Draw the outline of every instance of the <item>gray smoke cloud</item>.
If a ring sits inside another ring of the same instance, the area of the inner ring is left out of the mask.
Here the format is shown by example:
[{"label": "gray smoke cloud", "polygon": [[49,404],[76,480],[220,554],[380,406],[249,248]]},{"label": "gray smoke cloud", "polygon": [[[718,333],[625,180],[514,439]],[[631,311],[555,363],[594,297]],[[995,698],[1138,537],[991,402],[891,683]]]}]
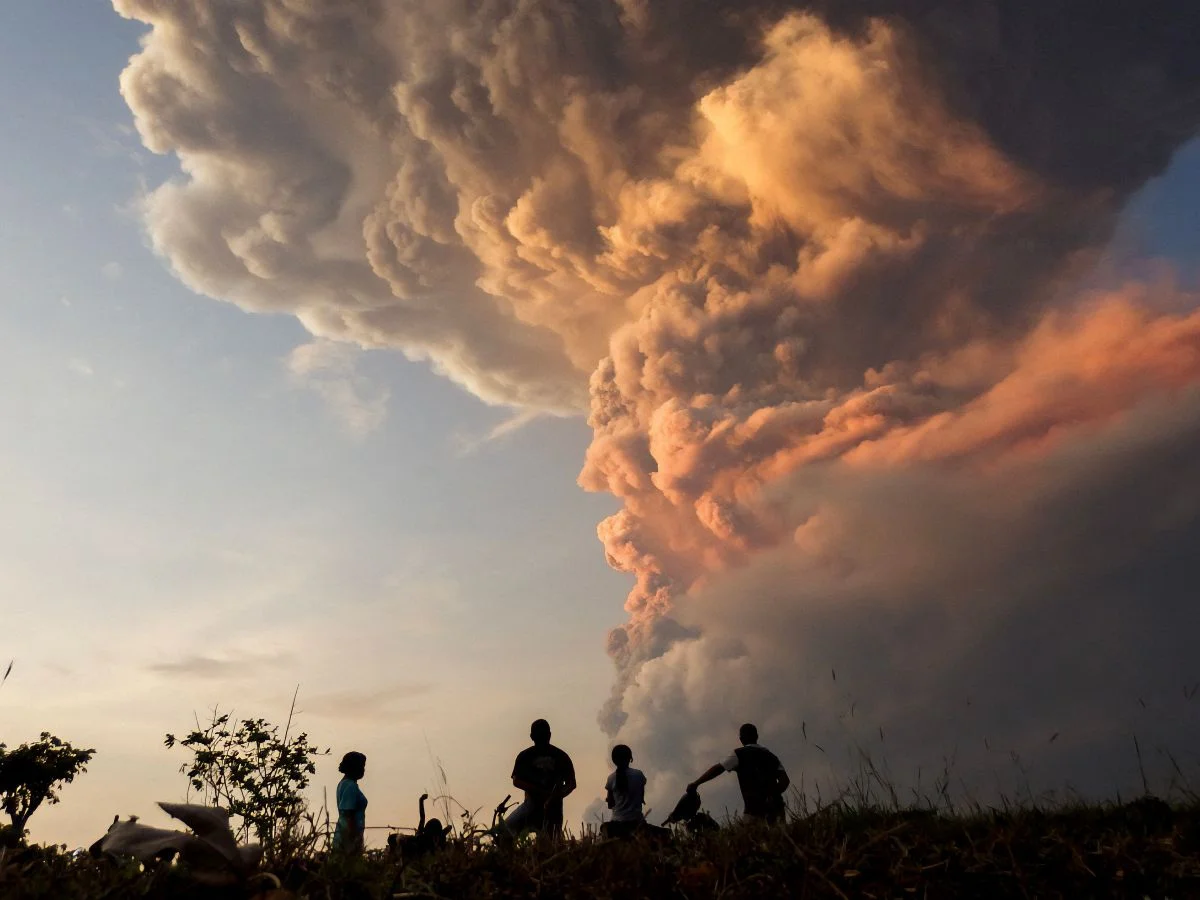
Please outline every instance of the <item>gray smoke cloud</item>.
[{"label": "gray smoke cloud", "polygon": [[[1190,409],[1200,369],[1196,296],[1169,287],[1114,283],[1108,291],[1082,291],[1128,197],[1164,166],[1200,123],[1200,61],[1187,40],[1200,26],[1194,5],[1043,2],[868,0],[858,3],[488,0],[431,3],[317,0],[113,0],[117,11],[151,27],[120,83],[147,147],[179,156],[183,174],[145,199],[146,224],[155,246],[190,287],[250,310],[294,314],[317,338],[402,349],[492,403],[587,415],[596,434],[579,481],[620,498],[624,508],[598,528],[610,563],[634,577],[627,624],[608,636],[618,675],[603,727],[636,738],[656,766],[699,761],[714,719],[754,717],[801,757],[809,724],[834,723],[841,696],[821,697],[825,662],[858,673],[860,712],[891,732],[901,765],[958,740],[949,685],[977,685],[999,746],[1061,719],[1060,747],[1087,748],[1112,736],[1099,699],[1072,706],[1084,674],[1115,690],[1144,655],[1147,690],[1183,675],[1169,621],[1190,621],[1181,586],[1197,574],[1185,555],[1159,559],[1194,532],[1196,473],[1182,464],[1170,491],[1127,488],[1197,448]],[[1083,617],[1079,639],[1130,663],[1100,672],[1071,647],[1066,622]],[[1040,670],[1058,686],[1015,708]],[[992,628],[1004,653],[977,653]]]},{"label": "gray smoke cloud", "polygon": [[[623,733],[660,778],[654,801],[661,809],[685,783],[730,750],[742,720],[757,721],[765,743],[787,760],[810,794],[831,798],[871,760],[907,801],[920,786],[924,800],[936,799],[937,781],[949,772],[948,797],[984,801],[1057,791],[1090,796],[1135,795],[1143,790],[1135,739],[1139,739],[1145,776],[1155,790],[1164,790],[1176,776],[1174,762],[1194,778],[1197,763],[1194,694],[1200,676],[1187,645],[1200,617],[1195,598],[1195,541],[1200,538],[1200,474],[1195,463],[1200,430],[1200,391],[1193,387],[1181,397],[1155,402],[1088,439],[994,474],[895,469],[849,475],[829,465],[813,466],[780,488],[792,521],[801,523],[793,540],[696,591],[676,614],[699,634],[645,664],[624,698],[631,717]],[[730,785],[710,802],[737,807]],[[887,789],[865,778],[883,800]]]}]

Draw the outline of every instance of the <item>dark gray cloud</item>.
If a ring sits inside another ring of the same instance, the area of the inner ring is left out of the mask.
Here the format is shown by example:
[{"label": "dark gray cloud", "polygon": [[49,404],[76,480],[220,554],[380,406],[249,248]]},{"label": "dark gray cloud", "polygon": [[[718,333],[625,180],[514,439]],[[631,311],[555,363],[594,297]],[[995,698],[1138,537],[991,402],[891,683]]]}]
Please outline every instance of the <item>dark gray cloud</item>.
[{"label": "dark gray cloud", "polygon": [[[784,757],[795,776],[828,792],[858,776],[863,751],[908,800],[922,773],[925,789],[952,759],[951,796],[995,803],[999,796],[1069,788],[1090,796],[1141,791],[1134,736],[1155,789],[1165,790],[1175,775],[1167,751],[1194,777],[1200,731],[1191,694],[1200,678],[1200,666],[1189,648],[1200,619],[1195,590],[1200,570],[1194,551],[1200,530],[1200,395],[1194,388],[1185,397],[1148,403],[1128,420],[1068,448],[988,478],[971,473],[891,470],[852,478],[832,467],[813,467],[785,488],[798,521],[812,522],[805,546],[775,549],[693,593],[677,615],[702,634],[644,666],[626,697],[631,722],[624,733],[652,771],[664,773],[656,803],[665,802],[735,739],[740,721],[756,721],[766,742]],[[822,520],[812,523],[814,505],[823,508]]]}]

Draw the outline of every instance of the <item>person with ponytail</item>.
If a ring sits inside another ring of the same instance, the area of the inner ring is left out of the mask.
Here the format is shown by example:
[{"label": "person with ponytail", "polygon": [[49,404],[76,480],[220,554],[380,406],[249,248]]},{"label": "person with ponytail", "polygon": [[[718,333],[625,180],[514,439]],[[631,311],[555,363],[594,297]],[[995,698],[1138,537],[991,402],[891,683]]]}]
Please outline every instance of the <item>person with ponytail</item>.
[{"label": "person with ponytail", "polygon": [[637,831],[644,823],[643,807],[646,777],[640,770],[631,767],[633,755],[629,747],[622,744],[612,748],[611,758],[616,768],[606,781],[606,799],[608,807],[612,810],[612,820],[603,824],[602,830],[608,837],[627,837]]}]

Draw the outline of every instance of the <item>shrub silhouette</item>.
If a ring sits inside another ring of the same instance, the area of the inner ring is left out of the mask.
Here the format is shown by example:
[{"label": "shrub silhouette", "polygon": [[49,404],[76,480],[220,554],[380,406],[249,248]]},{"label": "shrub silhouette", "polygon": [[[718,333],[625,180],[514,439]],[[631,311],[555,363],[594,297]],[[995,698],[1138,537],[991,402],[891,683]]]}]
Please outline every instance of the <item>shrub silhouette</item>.
[{"label": "shrub silhouette", "polygon": [[252,836],[265,847],[268,864],[275,864],[313,849],[324,835],[302,794],[316,771],[316,759],[331,752],[312,745],[306,733],[290,735],[291,713],[283,730],[262,718],[237,719],[214,708],[211,723],[180,738],[168,733],[164,742],[167,749],[178,745],[191,753],[191,760],[179,768],[188,778],[190,790],[198,793],[203,804],[222,807],[241,822],[234,831],[242,842]]},{"label": "shrub silhouette", "polygon": [[62,785],[70,783],[76,775],[83,772],[95,753],[95,749],[79,749],[47,732],[42,732],[38,741],[23,744],[11,750],[0,743],[0,806],[10,819],[10,826],[0,833],[0,844],[23,844],[28,820],[43,803],[54,804],[59,802],[58,792]]}]

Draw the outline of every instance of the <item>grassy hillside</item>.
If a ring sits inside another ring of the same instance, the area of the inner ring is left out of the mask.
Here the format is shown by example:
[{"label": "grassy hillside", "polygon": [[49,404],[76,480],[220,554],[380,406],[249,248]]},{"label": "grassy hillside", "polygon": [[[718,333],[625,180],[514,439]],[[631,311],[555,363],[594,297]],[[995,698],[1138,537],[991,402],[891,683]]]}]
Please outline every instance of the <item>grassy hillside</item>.
[{"label": "grassy hillside", "polygon": [[284,889],[196,887],[177,866],[144,871],[136,864],[73,857],[54,849],[31,848],[0,862],[0,894],[5,900],[131,898],[261,898],[267,900],[364,898],[658,898],[1035,897],[1200,897],[1200,803],[1170,805],[1149,799],[1125,805],[1081,806],[1051,810],[1029,808],[955,815],[919,810],[876,810],[839,804],[777,828],[743,825],[696,837],[680,835],[669,841],[605,842],[589,836],[543,847],[529,840],[507,851],[458,841],[434,857],[405,866],[378,851],[349,863],[320,859],[298,860],[279,874]]}]

